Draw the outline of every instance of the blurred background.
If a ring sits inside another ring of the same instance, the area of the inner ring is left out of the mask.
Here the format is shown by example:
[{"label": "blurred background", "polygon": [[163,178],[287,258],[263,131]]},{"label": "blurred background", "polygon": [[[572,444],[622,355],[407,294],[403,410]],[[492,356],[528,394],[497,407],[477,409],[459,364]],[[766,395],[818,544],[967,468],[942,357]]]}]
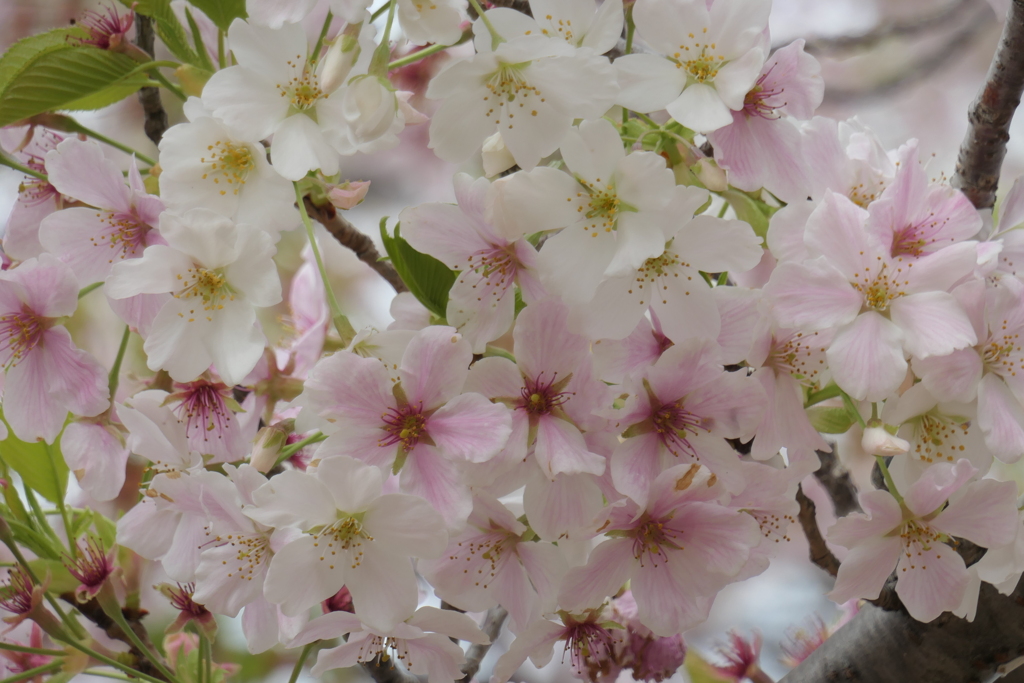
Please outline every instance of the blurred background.
[{"label": "blurred background", "polygon": [[[855,117],[875,132],[887,148],[895,148],[910,138],[919,138],[923,159],[930,155],[929,174],[935,179],[952,176],[959,145],[967,129],[966,109],[977,94],[998,41],[1007,0],[774,0],[770,29],[774,48],[802,38],[821,63],[827,92],[818,113],[840,120]],[[815,614],[828,623],[840,618],[840,610],[823,596],[832,587],[829,577],[807,561],[807,545],[798,526],[793,526],[785,553],[764,575],[727,588],[718,598],[710,620],[687,635],[687,645],[710,659],[730,628],[748,636],[756,629],[764,636],[763,669],[777,679],[787,671],[779,646],[795,628],[810,628]],[[407,127],[398,148],[372,156],[348,157],[342,164],[346,179],[372,181],[366,201],[346,216],[379,243],[378,224],[382,216],[391,216],[390,227],[403,207],[427,201],[453,201],[450,178],[458,169],[479,174],[479,168],[458,168],[437,159],[427,148],[427,126]],[[324,234],[324,242],[336,291],[353,323],[383,328],[391,321],[388,306],[394,291],[370,269]],[[102,9],[102,3],[89,0],[0,0],[0,51],[23,36],[68,23],[88,9]],[[218,642],[218,659],[244,665],[233,680],[287,681],[291,655],[271,654],[248,658],[239,628],[225,621]],[[82,123],[152,156],[157,151],[142,131],[142,114],[136,97],[131,97],[104,110],[80,114]],[[395,77],[399,89],[417,91],[413,105],[429,115],[433,105],[421,96],[428,80],[446,60],[443,56],[404,70]],[[1024,114],[1014,121],[1000,191],[1008,190],[1014,177],[1024,171]],[[116,347],[101,326],[76,330],[80,344],[108,364]],[[0,167],[0,226],[4,226],[21,178],[9,169]],[[571,680],[557,650],[553,665],[540,672],[525,666],[520,679],[540,682]],[[298,231],[282,241],[282,269],[296,268],[304,238]],[[823,492],[809,482],[806,492],[818,503],[822,528],[831,524],[830,506]],[[83,316],[109,316],[102,296],[83,299]],[[866,477],[867,461],[858,462],[854,445],[840,450],[857,477]],[[172,124],[183,120],[179,101],[163,96]],[[494,660],[504,648],[499,643],[485,661],[480,678],[484,681]],[[357,672],[330,671],[328,681],[358,680]],[[321,6],[310,18],[310,31],[318,30],[327,9]],[[112,158],[127,166],[127,155],[106,148]],[[154,593],[147,606],[154,609],[166,602]],[[156,627],[164,617],[156,613],[150,626]],[[671,680],[687,680],[683,672]]]}]

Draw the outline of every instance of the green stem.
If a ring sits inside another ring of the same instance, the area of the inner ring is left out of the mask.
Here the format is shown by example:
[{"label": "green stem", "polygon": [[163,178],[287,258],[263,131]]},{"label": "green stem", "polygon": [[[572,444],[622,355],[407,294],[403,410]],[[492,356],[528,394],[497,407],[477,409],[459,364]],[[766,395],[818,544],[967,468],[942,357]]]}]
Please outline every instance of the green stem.
[{"label": "green stem", "polygon": [[123,671],[133,677],[155,683],[166,683],[168,682],[141,672],[112,658],[102,654],[70,638],[63,641],[68,645],[80,651],[96,660],[120,670]]},{"label": "green stem", "polygon": [[186,94],[177,86],[172,83],[157,70],[155,69],[149,73],[149,76],[159,82],[162,86],[171,92],[182,101],[186,101],[188,99]]},{"label": "green stem", "polygon": [[388,71],[403,67],[416,62],[431,55],[444,50],[452,46],[441,44],[435,44],[425,48],[389,63],[388,66]]},{"label": "green stem", "polygon": [[343,314],[330,285],[327,273],[316,238],[312,222],[306,210],[303,196],[298,183],[294,183],[297,203],[307,233],[308,239],[314,254],[323,284],[335,327],[341,337],[342,342],[346,344],[355,336],[355,332],[348,320]]},{"label": "green stem", "polygon": [[372,13],[370,21],[372,22],[375,21],[386,12],[389,10],[389,3],[382,6]]},{"label": "green stem", "polygon": [[[88,637],[83,627],[74,620],[61,608],[56,599],[48,590],[44,594],[47,600],[67,628],[78,637]],[[38,577],[34,572],[21,552],[16,543],[4,539],[4,542],[10,550],[20,565],[30,577],[35,585],[42,585]]]},{"label": "green stem", "polygon": [[[632,50],[632,45],[634,37],[635,27],[632,16],[633,6],[631,3],[625,11],[625,16],[627,31],[624,51],[624,55],[630,54]],[[622,123],[627,124],[629,117],[629,110],[623,107],[622,116]]]},{"label": "green stem", "polygon": [[368,72],[379,77],[386,78],[387,74],[391,51],[389,43],[390,35],[395,15],[398,0],[390,0],[387,19],[380,43],[374,52]]},{"label": "green stem", "polygon": [[109,400],[114,401],[119,382],[119,376],[121,367],[131,332],[130,327],[126,325],[118,351],[108,377]]},{"label": "green stem", "polygon": [[845,407],[850,416],[854,418],[859,423],[862,428],[866,427],[866,423],[856,406],[848,395],[840,390],[840,394],[842,398]]},{"label": "green stem", "polygon": [[106,144],[128,154],[133,154],[136,158],[150,166],[156,165],[156,161],[132,148],[84,126],[75,120],[73,127],[75,132],[79,132]]},{"label": "green stem", "polygon": [[82,672],[89,675],[118,680],[131,681],[136,681],[134,679],[122,674],[93,669],[89,669]]},{"label": "green stem", "polygon": [[885,459],[881,456],[875,456],[878,465],[890,494],[895,498],[898,503],[903,504],[903,498],[899,493],[896,487],[886,464]]},{"label": "green stem", "polygon": [[48,177],[44,174],[22,165],[10,158],[5,154],[0,151],[0,164],[11,168],[29,176],[48,182]]},{"label": "green stem", "polygon": [[320,58],[320,54],[322,46],[330,27],[334,15],[329,11],[326,16],[325,20],[318,38],[313,50],[310,54],[311,61],[317,62]]},{"label": "green stem", "polygon": [[640,112],[634,112],[635,115],[649,125],[659,129],[660,130],[661,126],[655,121],[650,117]]},{"label": "green stem", "polygon": [[52,540],[56,543],[56,548],[63,549],[63,543],[52,527],[49,523],[35,495],[35,493],[29,486],[24,487],[25,494],[36,520],[36,525]]},{"label": "green stem", "polygon": [[488,30],[492,39],[492,50],[496,49],[496,47],[506,40],[499,34],[482,8],[477,0],[469,0],[470,4],[473,8]]},{"label": "green stem", "polygon": [[46,674],[58,671],[63,665],[63,661],[59,661],[24,671],[4,679],[0,680],[0,683],[15,683],[19,681],[29,680],[39,675]]},{"label": "green stem", "polygon": [[80,290],[78,294],[78,299],[81,299],[88,294],[102,286],[105,282],[101,281],[88,285]]},{"label": "green stem", "polygon": [[277,463],[282,462],[293,455],[307,445],[319,442],[326,440],[327,435],[318,432],[314,434],[294,443],[288,445],[282,448]]},{"label": "green stem", "polygon": [[67,653],[61,650],[57,650],[31,647],[17,645],[4,642],[0,642],[0,650],[7,650],[30,654],[36,654],[50,656],[65,656]]},{"label": "green stem", "polygon": [[72,528],[69,515],[64,500],[65,490],[62,486],[58,474],[58,468],[56,458],[51,445],[44,442],[47,454],[51,464],[51,469],[57,494],[55,501],[59,510],[64,526],[68,546],[72,559],[76,560],[78,556],[78,550],[76,539],[72,537]]},{"label": "green stem", "polygon": [[206,683],[213,683],[213,663],[212,654],[213,644],[205,635],[205,634],[200,633],[202,640],[206,642],[205,655],[204,659],[205,665],[205,679]]},{"label": "green stem", "polygon": [[302,650],[290,676],[289,683],[296,683],[301,672],[305,661],[309,655],[315,643],[309,643]]},{"label": "green stem", "polygon": [[830,384],[819,391],[809,393],[805,403],[805,408],[809,407],[826,400],[839,396],[841,391],[838,385]]},{"label": "green stem", "polygon": [[218,29],[218,60],[219,68],[223,69],[227,66],[226,62],[225,41],[225,31],[222,29]]},{"label": "green stem", "polygon": [[[115,621],[132,643],[156,668],[169,681],[175,683],[177,679],[165,666],[158,655],[152,652],[142,641],[128,623],[115,599],[109,601],[101,600],[104,613]],[[100,591],[106,591],[109,587],[105,587]],[[111,588],[111,599],[113,597]]]}]

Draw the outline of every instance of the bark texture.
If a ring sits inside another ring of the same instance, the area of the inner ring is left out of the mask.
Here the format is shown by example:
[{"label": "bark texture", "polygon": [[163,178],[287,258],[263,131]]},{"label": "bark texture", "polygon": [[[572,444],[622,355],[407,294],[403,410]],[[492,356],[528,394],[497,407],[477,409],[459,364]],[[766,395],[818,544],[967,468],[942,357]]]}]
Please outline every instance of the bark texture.
[{"label": "bark texture", "polygon": [[[147,136],[158,146],[168,126],[168,117],[163,107],[159,88],[153,87],[139,89],[138,96],[144,111],[144,129]],[[155,34],[152,19],[136,12],[134,18],[136,29],[135,45],[150,55],[155,54]]]}]

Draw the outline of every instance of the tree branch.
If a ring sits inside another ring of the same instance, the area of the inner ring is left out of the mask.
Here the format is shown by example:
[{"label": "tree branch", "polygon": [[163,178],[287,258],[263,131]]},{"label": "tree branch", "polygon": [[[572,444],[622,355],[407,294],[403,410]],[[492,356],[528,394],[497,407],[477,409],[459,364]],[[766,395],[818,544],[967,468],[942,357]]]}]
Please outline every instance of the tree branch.
[{"label": "tree branch", "polygon": [[990,584],[982,584],[977,615],[972,623],[947,613],[928,623],[918,622],[902,611],[890,611],[868,604],[863,606],[857,616],[826,641],[779,683],[818,683],[825,681],[884,683],[955,683],[993,680],[1000,666],[1024,655],[1024,587],[1021,583],[1010,596],[1002,596]]},{"label": "tree branch", "polygon": [[816,518],[816,508],[814,502],[803,493],[802,486],[798,486],[796,499],[800,506],[798,516],[799,521],[810,546],[809,552],[811,561],[835,578],[840,564],[838,560],[828,547],[819,529]]},{"label": "tree branch", "polygon": [[[159,88],[153,87],[147,87],[139,90],[138,97],[143,108],[145,117],[144,128],[146,135],[158,146],[168,126],[168,120],[167,115],[162,105]],[[135,44],[142,50],[150,55],[154,54],[155,35],[151,18],[135,12],[134,21],[136,28],[136,35]]]},{"label": "tree branch", "polygon": [[[83,603],[78,602],[72,592],[60,594],[61,599],[77,607],[78,611],[102,630],[110,638],[126,643],[129,647],[129,652],[133,659],[130,666],[140,672],[162,680],[167,679],[148,658],[134,644],[117,623],[105,613],[97,600],[93,598]],[[134,633],[149,650],[159,657],[159,652],[151,643],[147,630],[141,623],[141,618],[146,615],[146,611],[123,608],[122,614]]]},{"label": "tree branch", "polygon": [[481,628],[488,637],[490,642],[486,644],[475,644],[470,647],[466,655],[466,660],[462,667],[464,675],[460,683],[469,683],[478,672],[482,661],[499,635],[508,613],[503,607],[498,606],[488,610],[483,624]]},{"label": "tree branch", "polygon": [[955,174],[951,181],[953,186],[962,190],[978,210],[993,207],[1001,168],[1009,138],[1009,127],[1024,90],[1024,0],[1013,0],[1003,30],[1002,36],[981,91],[971,106],[968,117],[969,125],[967,134],[961,145]]},{"label": "tree branch", "polygon": [[850,474],[842,465],[838,457],[836,444],[832,444],[832,452],[815,451],[822,466],[813,474],[829,494],[832,501],[836,517],[842,517],[851,512],[861,510],[857,497],[857,489],[852,480]]},{"label": "tree branch", "polygon": [[408,673],[402,668],[392,659],[385,663],[381,663],[379,658],[371,662],[362,664],[364,671],[377,683],[420,683],[418,678]]},{"label": "tree branch", "polygon": [[382,277],[399,293],[409,290],[389,261],[383,261],[371,238],[360,231],[336,211],[332,205],[317,206],[306,196],[305,201],[306,209],[310,216],[322,224],[339,243],[353,252],[360,260],[368,265]]}]

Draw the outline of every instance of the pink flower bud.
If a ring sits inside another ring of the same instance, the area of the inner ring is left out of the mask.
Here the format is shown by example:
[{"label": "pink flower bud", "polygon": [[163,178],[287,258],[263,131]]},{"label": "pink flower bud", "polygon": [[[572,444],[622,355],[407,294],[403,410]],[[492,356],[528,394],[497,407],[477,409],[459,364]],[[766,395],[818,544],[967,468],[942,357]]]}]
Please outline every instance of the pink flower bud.
[{"label": "pink flower bud", "polygon": [[327,196],[332,205],[339,209],[347,210],[356,206],[362,202],[368,192],[370,185],[370,181],[353,181],[343,183],[339,185],[328,185]]},{"label": "pink flower bud", "polygon": [[905,440],[889,433],[883,426],[871,426],[864,429],[861,445],[865,452],[873,455],[884,456],[890,456],[906,454],[910,448],[910,444]]}]

